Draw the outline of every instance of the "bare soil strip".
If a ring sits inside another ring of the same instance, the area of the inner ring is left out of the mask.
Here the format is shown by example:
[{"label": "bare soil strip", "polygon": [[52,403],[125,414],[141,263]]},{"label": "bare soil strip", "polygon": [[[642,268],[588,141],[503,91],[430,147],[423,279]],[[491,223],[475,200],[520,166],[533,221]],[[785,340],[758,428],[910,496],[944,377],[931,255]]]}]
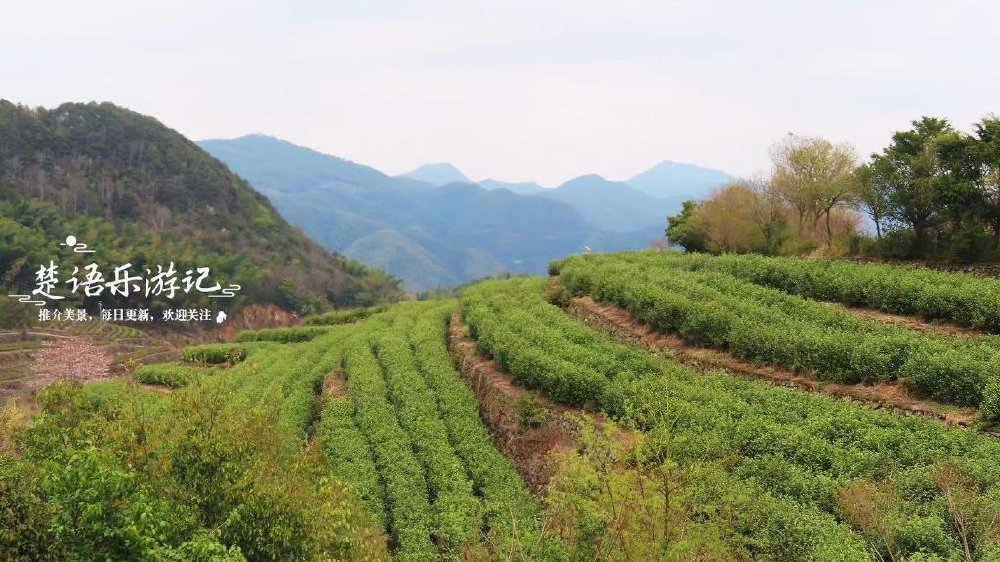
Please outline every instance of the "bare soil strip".
[{"label": "bare soil strip", "polygon": [[[576,429],[564,414],[574,410],[551,402],[514,384],[507,375],[499,369],[494,361],[477,355],[475,342],[470,338],[458,312],[450,320],[448,336],[448,349],[459,371],[472,389],[480,405],[480,413],[500,451],[513,462],[524,480],[535,495],[543,493],[556,470],[553,453],[575,450],[577,440]],[[535,427],[523,427],[518,418],[519,410],[531,402],[543,421]]]},{"label": "bare soil strip", "polygon": [[843,310],[861,318],[899,326],[918,331],[934,333],[945,335],[988,336],[991,334],[976,329],[943,321],[930,321],[918,316],[900,315],[869,308],[848,306],[840,303],[821,301],[814,301],[825,305]]},{"label": "bare soil strip", "polygon": [[327,374],[324,378],[322,384],[321,397],[325,399],[328,398],[346,398],[348,394],[346,383],[343,372],[335,370]]},{"label": "bare soil strip", "polygon": [[172,388],[160,385],[153,384],[137,383],[136,386],[146,391],[153,392],[161,394],[170,394],[175,390]]},{"label": "bare soil strip", "polygon": [[977,415],[976,409],[962,409],[911,396],[898,384],[883,383],[850,385],[822,381],[784,369],[751,363],[721,351],[691,346],[675,335],[657,333],[641,323],[625,310],[598,302],[589,297],[572,298],[565,310],[588,325],[602,330],[621,342],[644,347],[655,353],[664,355],[702,370],[721,369],[749,378],[838,397],[845,397],[879,407],[936,418],[950,425],[969,426],[975,422]]},{"label": "bare soil strip", "polygon": [[318,392],[314,397],[312,405],[312,417],[307,432],[307,447],[312,447],[316,442],[318,437],[317,433],[317,429],[321,421],[323,409],[331,400],[347,399],[349,395],[344,374],[340,369],[336,369],[326,374],[323,378]]}]

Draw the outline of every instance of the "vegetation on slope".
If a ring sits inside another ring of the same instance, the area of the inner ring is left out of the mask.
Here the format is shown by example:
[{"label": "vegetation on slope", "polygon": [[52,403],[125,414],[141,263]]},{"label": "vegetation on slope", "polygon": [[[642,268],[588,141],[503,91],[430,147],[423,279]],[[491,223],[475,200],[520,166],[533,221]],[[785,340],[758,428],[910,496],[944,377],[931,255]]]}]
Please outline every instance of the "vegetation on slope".
[{"label": "vegetation on slope", "polygon": [[[631,431],[619,433],[613,425],[578,419],[576,448],[555,453],[557,469],[543,498],[533,498],[511,462],[499,452],[482,422],[475,394],[456,371],[446,348],[446,323],[456,301],[412,302],[327,316],[318,325],[246,333],[246,342],[189,347],[183,354],[186,363],[141,367],[137,377],[175,389],[151,394],[119,381],[80,386],[57,382],[40,393],[40,413],[29,423],[15,421],[5,409],[0,437],[1,559],[143,559],[186,560],[385,559],[391,554],[400,560],[686,560],[690,559],[805,560],[995,560],[1000,552],[1000,475],[995,466],[1000,444],[971,430],[949,429],[931,420],[876,411],[857,404],[739,379],[726,372],[701,372],[612,341],[545,301],[545,278],[482,282],[465,289],[460,306],[481,353],[493,358],[518,383],[561,403],[603,413]],[[769,294],[776,309],[787,294],[749,284],[726,290],[746,297]],[[556,266],[569,278],[581,267],[599,274],[601,259],[575,258]],[[663,270],[677,278],[737,280],[716,272],[690,272],[678,267]],[[807,321],[825,318],[803,304]]]},{"label": "vegetation on slope", "polygon": [[817,378],[846,383],[900,381],[908,388],[933,399],[961,405],[983,405],[981,412],[987,421],[997,421],[1000,384],[996,373],[1000,370],[1000,342],[994,338],[940,335],[917,331],[856,317],[852,314],[770,288],[759,286],[719,272],[664,267],[664,258],[653,252],[600,256],[570,257],[554,265],[564,286],[574,294],[586,294],[624,308],[659,332],[679,334],[692,345],[721,348],[741,357],[812,373]]},{"label": "vegetation on slope", "polygon": [[326,560],[387,560],[384,542],[354,494],[331,476],[316,450],[302,446],[311,420],[315,386],[336,359],[335,333],[320,343],[255,348],[240,365],[208,374],[191,374],[187,386],[168,394],[142,392],[120,381],[85,386],[57,383],[44,389],[38,399],[41,410],[28,424],[0,424],[0,519],[0,559],[7,560]]},{"label": "vegetation on slope", "polygon": [[402,560],[458,559],[501,559],[509,553],[534,559],[543,554],[538,546],[540,509],[509,461],[496,450],[481,422],[473,395],[452,366],[444,342],[445,319],[455,306],[447,302],[402,304],[366,321],[354,331],[345,349],[343,372],[349,396],[332,396],[325,407],[318,435],[336,472],[353,484],[372,512],[382,520],[392,535],[397,557]]},{"label": "vegetation on slope", "polygon": [[[136,269],[175,262],[178,268],[211,267],[215,277],[243,286],[237,302],[268,302],[301,312],[319,311],[335,305],[365,305],[399,296],[395,280],[324,250],[284,221],[264,197],[189,140],[151,118],[108,104],[64,104],[54,109],[32,109],[0,100],[0,287],[18,291],[31,290],[37,267],[60,257],[58,244],[71,234],[95,250],[95,254],[70,254],[61,274],[68,277],[74,265],[82,266],[84,257],[107,268],[131,263]],[[116,307],[163,307],[165,300],[133,296],[114,300]],[[191,297],[172,301],[177,306],[203,306],[207,299]],[[98,300],[109,306],[113,304],[107,290]]]},{"label": "vegetation on slope", "polygon": [[837,260],[785,258],[754,255],[726,255],[718,256],[664,252],[656,255],[656,266],[694,270],[719,271],[750,282],[808,298],[876,309],[898,314],[917,315],[929,320],[940,320],[991,332],[1000,332],[1000,280],[960,273],[951,273],[916,267]]},{"label": "vegetation on slope", "polygon": [[724,372],[700,372],[610,341],[607,336],[578,323],[544,300],[545,279],[486,282],[468,289],[463,297],[464,313],[483,351],[503,365],[521,384],[538,389],[554,399],[578,403],[580,397],[625,424],[645,430],[645,451],[659,451],[659,460],[676,463],[676,487],[669,501],[686,510],[690,519],[708,524],[739,557],[757,560],[995,560],[1000,554],[1000,530],[996,526],[1000,479],[994,460],[1000,452],[999,443],[972,430],[947,428],[936,421],[881,412],[853,403],[740,379]]}]

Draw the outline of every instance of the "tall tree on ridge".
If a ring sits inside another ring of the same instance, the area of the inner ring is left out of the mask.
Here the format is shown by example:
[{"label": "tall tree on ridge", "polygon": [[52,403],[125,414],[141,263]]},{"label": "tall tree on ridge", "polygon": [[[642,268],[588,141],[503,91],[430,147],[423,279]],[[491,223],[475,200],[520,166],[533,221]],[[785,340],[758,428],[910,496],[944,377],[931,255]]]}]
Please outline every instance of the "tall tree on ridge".
[{"label": "tall tree on ridge", "polygon": [[939,199],[936,195],[937,183],[943,175],[938,143],[954,130],[946,119],[926,117],[913,121],[911,130],[895,132],[892,142],[881,154],[873,155],[873,166],[885,172],[886,187],[893,210],[893,218],[910,226],[914,232],[913,249],[914,255],[926,256],[929,231],[940,219]]},{"label": "tall tree on ridge", "polygon": [[974,126],[975,143],[974,148],[974,160],[977,169],[976,180],[976,187],[980,193],[983,204],[982,211],[984,221],[992,233],[994,250],[1000,248],[1000,117],[990,116],[985,118]]}]

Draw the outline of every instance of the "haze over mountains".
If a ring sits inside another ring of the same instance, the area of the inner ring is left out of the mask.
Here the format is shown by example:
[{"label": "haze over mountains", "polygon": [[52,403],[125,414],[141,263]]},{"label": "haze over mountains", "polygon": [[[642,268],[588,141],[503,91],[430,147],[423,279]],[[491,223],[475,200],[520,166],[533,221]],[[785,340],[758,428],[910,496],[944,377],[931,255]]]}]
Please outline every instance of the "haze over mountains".
[{"label": "haze over mountains", "polygon": [[453,165],[449,163],[431,163],[425,164],[412,171],[402,175],[402,177],[406,177],[434,185],[441,186],[451,183],[475,183]]},{"label": "haze over mountains", "polygon": [[511,183],[490,179],[474,182],[448,162],[428,164],[401,176],[390,176],[370,167],[267,136],[250,135],[230,140],[202,140],[199,145],[268,196],[283,216],[325,247],[401,278],[409,290],[423,290],[507,272],[544,273],[550,260],[582,251],[585,246],[601,251],[643,248],[663,237],[666,216],[678,212],[684,199],[698,198],[730,179],[726,173],[668,161],[626,182],[609,181],[597,175],[582,176],[550,189],[531,182]]}]

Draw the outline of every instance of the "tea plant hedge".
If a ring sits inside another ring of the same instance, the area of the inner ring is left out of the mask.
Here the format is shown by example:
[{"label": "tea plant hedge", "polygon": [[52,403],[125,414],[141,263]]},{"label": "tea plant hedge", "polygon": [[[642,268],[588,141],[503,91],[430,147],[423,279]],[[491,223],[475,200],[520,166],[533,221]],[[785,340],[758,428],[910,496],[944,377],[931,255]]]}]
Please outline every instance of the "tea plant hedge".
[{"label": "tea plant hedge", "polygon": [[[725,520],[734,536],[727,539],[747,549],[755,559],[784,560],[962,559],[964,538],[973,558],[984,561],[1000,554],[999,537],[988,533],[971,542],[953,524],[957,517],[971,516],[977,505],[992,505],[1000,495],[1000,443],[971,429],[949,428],[934,420],[888,413],[834,398],[742,379],[722,371],[702,372],[610,341],[604,333],[586,327],[544,300],[545,279],[483,282],[465,290],[462,299],[465,316],[484,353],[502,357],[513,377],[559,401],[575,400],[574,386],[592,391],[597,375],[605,377],[593,404],[621,423],[642,429],[651,444],[656,444],[687,471],[686,493],[696,496],[695,505],[712,506],[699,516]],[[633,359],[606,371],[607,355]],[[589,357],[573,347],[584,343],[603,352]],[[988,508],[979,521],[987,526],[997,510]],[[534,359],[541,352],[555,360],[540,362]]]},{"label": "tea plant hedge", "polygon": [[[623,308],[657,331],[678,334],[693,345],[724,349],[740,357],[807,372],[820,379],[849,383],[901,380],[907,388],[934,399],[960,405],[979,405],[996,387],[990,383],[1000,375],[1000,347],[996,338],[934,334],[860,318],[850,312],[717,272],[660,266],[665,258],[653,252],[616,255],[572,257],[558,264],[560,283],[573,294],[585,294]],[[1000,413],[991,407],[983,408],[984,417],[995,422]]]}]

